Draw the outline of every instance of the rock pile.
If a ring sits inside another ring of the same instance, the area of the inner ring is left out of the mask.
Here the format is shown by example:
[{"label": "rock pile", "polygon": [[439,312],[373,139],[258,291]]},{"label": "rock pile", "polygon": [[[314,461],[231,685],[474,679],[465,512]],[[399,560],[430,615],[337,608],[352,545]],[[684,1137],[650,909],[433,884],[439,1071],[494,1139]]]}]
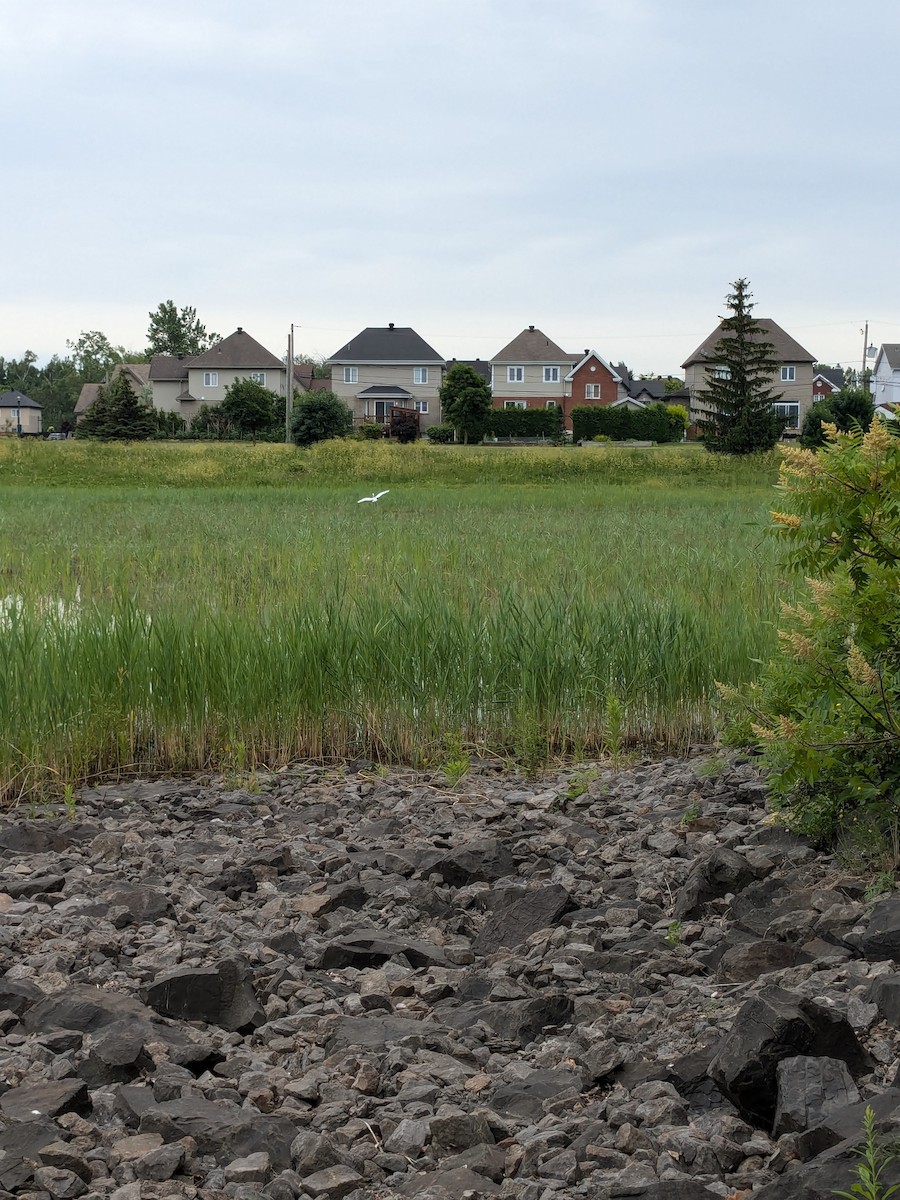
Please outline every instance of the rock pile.
[{"label": "rock pile", "polygon": [[762,1200],[818,1197],[848,1185],[867,1103],[889,1124],[900,1117],[900,1092],[893,1089],[900,1059],[900,902],[889,896],[873,906],[866,885],[767,819],[764,786],[746,760],[700,757],[612,769],[574,767],[534,783],[482,761],[454,788],[438,775],[301,766],[264,779],[137,782],[84,790],[73,817],[13,813],[0,824],[0,1198],[139,1200],[176,1197],[284,1200],[479,1197],[698,1200],[755,1193]]}]

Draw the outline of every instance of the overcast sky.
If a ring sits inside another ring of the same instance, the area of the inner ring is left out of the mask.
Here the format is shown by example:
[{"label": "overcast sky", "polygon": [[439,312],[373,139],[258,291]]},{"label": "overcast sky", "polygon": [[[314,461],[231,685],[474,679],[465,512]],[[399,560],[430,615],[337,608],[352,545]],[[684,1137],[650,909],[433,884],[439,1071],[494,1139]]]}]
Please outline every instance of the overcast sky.
[{"label": "overcast sky", "polygon": [[143,349],[150,310],[166,299],[195,307],[206,326],[226,335],[239,325],[280,355],[294,321],[299,351],[328,356],[366,325],[411,325],[445,357],[490,357],[530,323],[568,350],[592,349],[637,371],[672,372],[716,325],[731,280],[749,277],[759,316],[772,317],[822,362],[860,363],[866,319],[872,343],[900,342],[900,157],[897,153],[900,4],[892,0],[380,0],[0,0],[0,44],[3,48],[0,355],[16,358],[28,347],[44,360],[84,330],[101,329],[117,344]]}]

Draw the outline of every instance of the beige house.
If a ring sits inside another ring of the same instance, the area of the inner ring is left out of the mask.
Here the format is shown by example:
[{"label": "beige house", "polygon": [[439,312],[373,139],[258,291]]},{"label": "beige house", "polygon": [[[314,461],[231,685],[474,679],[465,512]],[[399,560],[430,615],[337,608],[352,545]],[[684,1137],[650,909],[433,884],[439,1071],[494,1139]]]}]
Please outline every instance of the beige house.
[{"label": "beige house", "polygon": [[564,399],[570,394],[569,377],[588,352],[567,353],[532,324],[518,335],[491,359],[491,385],[494,407],[501,408],[564,407]]},{"label": "beige house", "polygon": [[373,423],[389,425],[392,409],[410,409],[419,414],[419,427],[421,431],[440,422],[440,391],[446,366],[445,361],[415,330],[390,323],[385,327],[367,327],[327,360],[331,367],[331,390],[351,408],[356,423]]},{"label": "beige house", "polygon": [[[773,357],[778,364],[770,383],[777,394],[772,406],[786,418],[786,432],[799,429],[813,401],[813,366],[815,358],[770,318],[757,318],[757,340],[764,340],[774,345]],[[709,375],[725,369],[717,359],[716,350],[723,333],[723,327],[722,322],[682,365],[685,372],[685,384],[690,394],[690,415],[695,423],[705,412],[702,396]]]},{"label": "beige house", "polygon": [[5,436],[40,435],[42,431],[42,405],[17,390],[8,390],[0,394],[0,435]]},{"label": "beige house", "polygon": [[251,379],[277,394],[285,396],[288,372],[284,363],[239,327],[236,331],[211,348],[196,356],[155,355],[149,365],[149,379],[154,407],[163,411],[178,413],[189,426],[202,405],[215,406],[225,398],[226,389],[238,380]]}]

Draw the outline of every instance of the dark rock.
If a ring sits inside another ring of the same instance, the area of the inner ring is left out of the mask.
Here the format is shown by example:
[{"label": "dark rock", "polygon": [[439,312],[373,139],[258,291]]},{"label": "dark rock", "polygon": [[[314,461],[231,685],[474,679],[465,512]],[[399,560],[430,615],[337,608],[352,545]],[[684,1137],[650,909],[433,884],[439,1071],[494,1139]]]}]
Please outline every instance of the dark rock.
[{"label": "dark rock", "polygon": [[212,890],[223,892],[229,899],[237,899],[244,893],[252,894],[258,890],[258,882],[255,872],[249,867],[244,868],[232,868],[224,871],[217,876],[204,881],[204,886]]},{"label": "dark rock", "polygon": [[413,968],[443,964],[447,962],[444,953],[438,946],[419,940],[388,937],[375,934],[359,934],[351,937],[338,939],[328,945],[323,952],[319,964],[320,968],[325,970],[350,966],[359,968],[376,967],[402,955]]},{"label": "dark rock", "polygon": [[52,1029],[78,1030],[83,1033],[92,1032],[128,1017],[144,1020],[152,1019],[154,1015],[146,1006],[137,1000],[106,989],[79,984],[70,987],[64,992],[51,995],[36,1003],[26,1012],[23,1023],[28,1033],[38,1033]]},{"label": "dark rock", "polygon": [[407,1045],[422,1045],[429,1035],[439,1032],[439,1027],[431,1023],[407,1017],[374,1015],[363,1017],[343,1017],[337,1021],[327,1045],[328,1054],[334,1054],[337,1050],[347,1047],[377,1049],[396,1042],[402,1042]]},{"label": "dark rock", "polygon": [[859,938],[858,944],[861,953],[869,961],[900,960],[900,896],[893,894],[876,904],[873,909],[866,928]]},{"label": "dark rock", "polygon": [[745,858],[724,846],[719,846],[699,860],[678,894],[674,908],[674,916],[679,919],[698,914],[706,902],[730,893],[738,893],[755,879],[755,873]]},{"label": "dark rock", "polygon": [[482,841],[473,841],[448,852],[437,851],[424,857],[417,867],[422,876],[437,874],[450,886],[461,887],[476,882],[492,882],[500,878],[517,874],[515,861],[506,845],[497,840],[491,839]]},{"label": "dark rock", "polygon": [[32,1116],[20,1122],[13,1119],[0,1132],[0,1187],[10,1192],[18,1190],[32,1177],[40,1149],[57,1141],[60,1133],[59,1127],[48,1119],[41,1119]]},{"label": "dark rock", "polygon": [[19,1016],[34,1003],[43,998],[45,994],[37,985],[26,979],[11,979],[7,976],[3,976],[0,980],[0,1009],[10,1011]]},{"label": "dark rock", "polygon": [[329,1200],[340,1200],[365,1184],[365,1178],[348,1166],[340,1165],[326,1168],[303,1178],[303,1190],[314,1198],[325,1197]]},{"label": "dark rock", "polygon": [[23,1085],[11,1089],[0,1096],[0,1111],[11,1121],[31,1122],[40,1117],[54,1117],[67,1112],[85,1113],[90,1111],[91,1101],[85,1081],[79,1078],[69,1078],[64,1080]]},{"label": "dark rock", "polygon": [[464,1196],[473,1198],[499,1194],[500,1186],[485,1176],[476,1173],[468,1167],[459,1167],[454,1169],[426,1174],[417,1174],[400,1186],[400,1195],[407,1197],[413,1197],[427,1191],[434,1196],[454,1200]]},{"label": "dark rock", "polygon": [[230,1031],[256,1027],[264,1023],[265,1015],[247,978],[247,965],[238,959],[225,959],[214,967],[173,970],[158,977],[146,990],[147,1003],[161,1015],[189,1021],[202,1021]]},{"label": "dark rock", "polygon": [[726,951],[719,960],[716,972],[717,979],[728,982],[750,982],[765,974],[783,970],[811,960],[797,944],[767,939],[739,944]]},{"label": "dark rock", "polygon": [[62,891],[65,885],[65,880],[64,876],[54,874],[52,875],[32,875],[24,877],[14,877],[2,883],[2,890],[14,899],[37,897],[43,894],[57,893]]},{"label": "dark rock", "polygon": [[871,1062],[846,1019],[835,1012],[772,985],[742,1006],[729,1033],[725,1036],[709,1068],[710,1075],[747,1120],[764,1128],[771,1128],[777,1104],[776,1085],[777,1064],[784,1058],[802,1056],[839,1058],[857,1075],[871,1069]]},{"label": "dark rock", "polygon": [[34,1175],[34,1182],[37,1187],[48,1193],[53,1200],[72,1200],[87,1193],[88,1187],[84,1181],[74,1172],[50,1166],[36,1169]]},{"label": "dark rock", "polygon": [[169,1143],[185,1137],[193,1138],[202,1154],[213,1155],[221,1165],[257,1152],[268,1152],[276,1171],[291,1166],[291,1144],[298,1133],[295,1125],[285,1117],[265,1116],[256,1111],[196,1098],[149,1105],[142,1114],[139,1127],[140,1133],[158,1133]]},{"label": "dark rock", "polygon": [[487,1120],[483,1115],[461,1113],[432,1118],[429,1126],[433,1147],[439,1156],[461,1151],[476,1145],[485,1144],[493,1145],[495,1140]]},{"label": "dark rock", "polygon": [[140,885],[119,885],[102,894],[104,901],[112,907],[123,907],[127,909],[135,924],[152,924],[161,919],[173,918],[176,914],[171,898],[162,889]]},{"label": "dark rock", "polygon": [[557,993],[532,999],[504,1001],[483,1004],[465,1005],[457,1009],[441,1010],[442,1019],[454,1029],[467,1029],[480,1022],[503,1042],[523,1047],[541,1037],[547,1030],[569,1022],[572,1017],[574,1006],[572,999],[567,995]]},{"label": "dark rock", "polygon": [[891,1117],[892,1123],[896,1125],[896,1115],[900,1106],[900,1089],[892,1088],[866,1101],[859,1102],[844,1108],[832,1109],[817,1126],[799,1133],[794,1140],[800,1158],[806,1162],[843,1142],[861,1139],[865,1109],[870,1105],[879,1121]]},{"label": "dark rock", "polygon": [[829,1113],[856,1103],[859,1099],[859,1092],[845,1064],[835,1058],[797,1056],[783,1059],[777,1065],[778,1102],[775,1115],[773,1136],[805,1130],[822,1123]]},{"label": "dark rock", "polygon": [[545,1069],[530,1071],[523,1079],[497,1086],[491,1095],[491,1106],[496,1112],[519,1116],[536,1122],[544,1116],[544,1101],[557,1098],[562,1095],[571,1092],[578,1096],[583,1088],[581,1078],[576,1072],[564,1069]]},{"label": "dark rock", "polygon": [[553,926],[572,904],[570,894],[559,884],[550,884],[541,887],[525,889],[501,889],[492,893],[487,901],[490,912],[472,947],[477,954],[490,954],[499,948],[519,946],[532,934]]}]

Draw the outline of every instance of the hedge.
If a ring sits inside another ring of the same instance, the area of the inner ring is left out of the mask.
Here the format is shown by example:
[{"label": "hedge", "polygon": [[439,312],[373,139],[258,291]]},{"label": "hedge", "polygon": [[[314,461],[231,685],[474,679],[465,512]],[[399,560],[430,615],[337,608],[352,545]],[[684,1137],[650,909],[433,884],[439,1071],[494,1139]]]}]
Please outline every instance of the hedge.
[{"label": "hedge", "polygon": [[574,407],[571,412],[574,441],[591,440],[598,435],[617,441],[636,440],[663,443],[681,439],[683,428],[678,422],[673,421],[664,404],[655,403],[641,409],[632,409],[623,405],[615,407],[592,406]]},{"label": "hedge", "polygon": [[537,437],[558,438],[562,435],[563,423],[562,410],[556,407],[549,408],[516,408],[494,409],[488,414],[486,425],[487,434],[498,438]]}]

